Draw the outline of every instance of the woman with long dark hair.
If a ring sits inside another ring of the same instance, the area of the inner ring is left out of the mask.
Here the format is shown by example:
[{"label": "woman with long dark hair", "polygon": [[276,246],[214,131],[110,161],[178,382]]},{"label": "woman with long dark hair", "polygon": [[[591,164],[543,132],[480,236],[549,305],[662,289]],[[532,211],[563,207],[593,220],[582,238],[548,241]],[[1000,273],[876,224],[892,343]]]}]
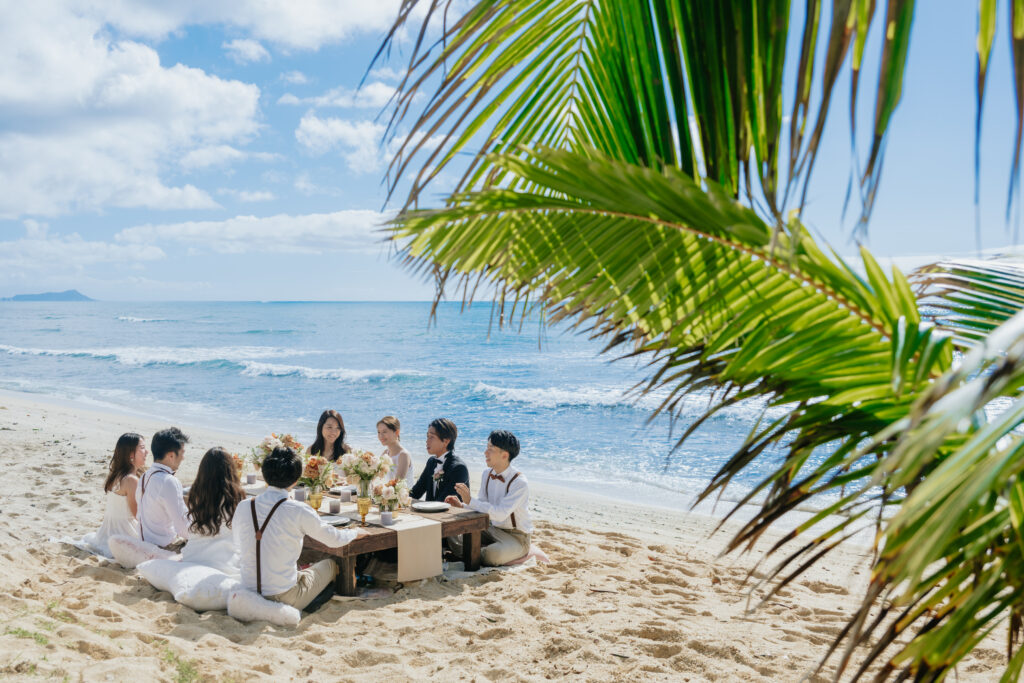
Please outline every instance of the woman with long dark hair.
[{"label": "woman with long dark hair", "polygon": [[139,475],[145,468],[145,464],[148,453],[143,437],[136,433],[125,433],[117,441],[109,465],[104,487],[106,503],[103,520],[99,529],[78,540],[65,539],[81,549],[110,558],[112,557],[108,543],[110,536],[123,535],[139,538],[139,525],[136,519],[137,508],[136,493]]},{"label": "woman with long dark hair", "polygon": [[182,550],[182,561],[206,565],[232,576],[239,576],[239,562],[231,528],[235,508],[245,497],[232,457],[224,448],[216,447],[208,450],[201,460],[196,477],[189,491],[186,504],[189,512],[189,540]]},{"label": "woman with long dark hair", "polygon": [[321,414],[317,426],[316,439],[309,449],[310,455],[322,455],[332,462],[337,461],[343,454],[352,451],[345,441],[346,431],[342,417],[337,411],[328,409]]}]

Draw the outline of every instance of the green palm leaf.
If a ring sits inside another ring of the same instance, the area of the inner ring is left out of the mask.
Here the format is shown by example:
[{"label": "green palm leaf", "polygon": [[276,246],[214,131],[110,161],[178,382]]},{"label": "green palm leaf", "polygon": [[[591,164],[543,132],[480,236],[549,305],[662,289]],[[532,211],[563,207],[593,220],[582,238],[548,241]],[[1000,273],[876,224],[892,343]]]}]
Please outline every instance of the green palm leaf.
[{"label": "green palm leaf", "polygon": [[964,348],[972,347],[982,341],[994,330],[1024,308],[1024,267],[1011,260],[958,260],[938,263],[923,267],[913,273],[910,278],[918,300],[926,306],[927,317],[954,335],[958,345]]}]

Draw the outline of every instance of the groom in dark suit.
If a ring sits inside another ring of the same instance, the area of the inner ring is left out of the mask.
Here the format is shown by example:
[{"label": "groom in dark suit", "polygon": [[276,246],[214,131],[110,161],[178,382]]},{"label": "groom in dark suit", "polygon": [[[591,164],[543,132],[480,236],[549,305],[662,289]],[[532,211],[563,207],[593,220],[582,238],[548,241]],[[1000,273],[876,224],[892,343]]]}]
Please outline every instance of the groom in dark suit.
[{"label": "groom in dark suit", "polygon": [[455,456],[453,451],[458,432],[455,424],[447,418],[439,418],[432,421],[427,429],[426,449],[430,456],[418,480],[410,492],[412,498],[430,501],[444,501],[448,495],[455,495],[455,485],[461,483],[468,486],[469,482],[468,469],[462,460]]}]

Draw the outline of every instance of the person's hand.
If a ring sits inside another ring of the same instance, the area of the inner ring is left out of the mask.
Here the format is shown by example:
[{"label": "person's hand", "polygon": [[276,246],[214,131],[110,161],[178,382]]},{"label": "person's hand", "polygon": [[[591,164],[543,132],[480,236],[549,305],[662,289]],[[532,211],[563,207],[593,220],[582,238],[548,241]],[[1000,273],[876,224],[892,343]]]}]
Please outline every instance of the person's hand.
[{"label": "person's hand", "polygon": [[458,482],[455,486],[456,491],[461,499],[463,503],[468,504],[471,502],[471,495],[469,487],[466,485]]},{"label": "person's hand", "polygon": [[453,495],[446,496],[445,502],[451,506],[459,508],[463,507],[462,501],[458,497]]}]

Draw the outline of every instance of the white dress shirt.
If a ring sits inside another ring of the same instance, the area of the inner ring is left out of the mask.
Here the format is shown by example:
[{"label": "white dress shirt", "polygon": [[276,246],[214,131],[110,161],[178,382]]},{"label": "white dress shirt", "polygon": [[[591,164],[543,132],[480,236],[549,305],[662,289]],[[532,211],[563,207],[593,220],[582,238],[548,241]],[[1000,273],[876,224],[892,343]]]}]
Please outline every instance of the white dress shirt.
[{"label": "white dress shirt", "polygon": [[[138,504],[137,516],[140,523],[143,540],[158,546],[165,546],[174,541],[176,537],[187,538],[189,522],[187,509],[183,497],[183,487],[170,468],[161,463],[154,463],[139,479],[136,497]],[[145,483],[145,494],[141,493]]]},{"label": "white dress shirt", "polygon": [[[483,472],[480,487],[476,496],[472,497],[467,508],[488,514],[492,525],[505,530],[514,529],[529,534],[533,531],[532,523],[528,510],[528,484],[524,475],[511,465],[499,475],[505,480],[489,479],[493,469],[488,469]],[[514,526],[512,520],[513,513],[515,520]]]},{"label": "white dress shirt", "polygon": [[435,469],[431,473],[432,479],[433,493],[436,494],[440,479],[436,478],[433,478],[434,472],[436,472],[438,467],[443,468],[447,458],[452,453],[449,451],[439,458],[432,456],[435,461]]},{"label": "white dress shirt", "polygon": [[262,596],[274,596],[285,592],[297,585],[298,573],[296,563],[302,550],[304,537],[308,536],[329,547],[340,547],[356,539],[358,532],[337,529],[320,521],[317,513],[306,503],[288,499],[288,491],[275,487],[269,488],[255,498],[242,501],[235,510],[232,525],[235,543],[239,554],[241,581],[249,589],[256,591],[256,542],[251,509],[252,501],[255,500],[258,523],[262,526],[271,510],[278,501],[285,500],[277,509],[266,528],[261,541],[261,564]]}]

